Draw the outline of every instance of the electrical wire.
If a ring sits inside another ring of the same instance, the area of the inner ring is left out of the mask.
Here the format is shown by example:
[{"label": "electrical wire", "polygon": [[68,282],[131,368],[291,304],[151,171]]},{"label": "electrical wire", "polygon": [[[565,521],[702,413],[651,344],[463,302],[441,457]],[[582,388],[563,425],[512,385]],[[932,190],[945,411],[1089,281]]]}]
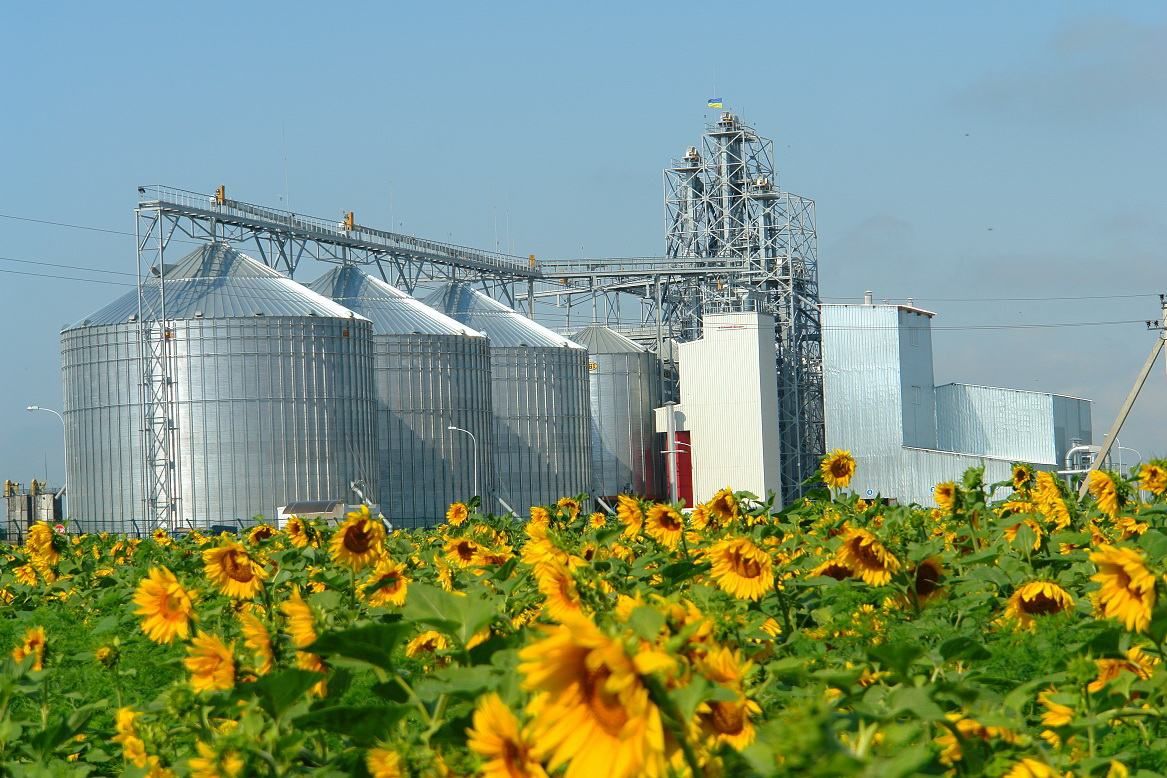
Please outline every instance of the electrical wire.
[{"label": "electrical wire", "polygon": [[125,231],[82,225],[19,216],[8,214],[0,213],[0,218],[34,223],[51,226],[66,227],[71,228],[111,234],[133,236],[134,233]]},{"label": "electrical wire", "polygon": [[135,274],[123,271],[118,271],[102,268],[93,268],[81,266],[49,262],[42,260],[26,259],[4,256],[0,256],[0,261],[10,262],[40,266],[74,270],[78,270],[84,272],[120,275],[124,276],[135,277]]},{"label": "electrical wire", "polygon": [[61,280],[76,281],[124,287],[133,287],[134,284],[126,282],[87,278],[80,277],[31,272],[0,268],[0,274],[16,275]]}]

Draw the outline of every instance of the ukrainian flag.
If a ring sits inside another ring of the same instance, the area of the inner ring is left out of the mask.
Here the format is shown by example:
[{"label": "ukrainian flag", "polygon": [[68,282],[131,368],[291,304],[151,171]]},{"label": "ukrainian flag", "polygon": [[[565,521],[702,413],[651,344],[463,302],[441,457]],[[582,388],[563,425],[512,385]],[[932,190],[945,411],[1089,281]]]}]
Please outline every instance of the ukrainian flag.
[{"label": "ukrainian flag", "polygon": [[707,102],[707,107],[710,108],[720,109],[723,108],[723,103],[721,97],[716,97],[714,98],[709,98]]}]

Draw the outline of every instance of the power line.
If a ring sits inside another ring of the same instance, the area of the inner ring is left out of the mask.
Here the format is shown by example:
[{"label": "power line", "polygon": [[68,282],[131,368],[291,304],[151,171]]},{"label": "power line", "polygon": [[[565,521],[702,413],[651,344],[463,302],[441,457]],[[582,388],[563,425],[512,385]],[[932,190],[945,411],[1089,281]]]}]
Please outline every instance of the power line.
[{"label": "power line", "polygon": [[33,277],[94,283],[108,285],[114,285],[122,287],[132,287],[135,285],[126,282],[70,276],[31,272],[0,268],[0,274],[7,274]]},{"label": "power line", "polygon": [[92,268],[81,266],[48,262],[43,260],[23,259],[14,257],[0,256],[0,261],[4,261],[41,266],[75,270],[79,270],[84,272],[110,274],[134,277],[133,273],[100,268]]},{"label": "power line", "polygon": [[133,236],[134,233],[125,231],[82,225],[19,216],[8,214],[0,213],[0,218],[46,225],[71,228],[97,232],[129,236]]}]

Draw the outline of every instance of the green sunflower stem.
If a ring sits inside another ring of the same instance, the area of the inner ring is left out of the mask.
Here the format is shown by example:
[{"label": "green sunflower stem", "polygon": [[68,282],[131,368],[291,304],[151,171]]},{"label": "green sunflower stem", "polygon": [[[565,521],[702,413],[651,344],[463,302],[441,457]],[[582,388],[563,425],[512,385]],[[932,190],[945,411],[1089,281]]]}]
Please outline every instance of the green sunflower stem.
[{"label": "green sunflower stem", "polygon": [[694,776],[700,776],[702,772],[694,751],[686,736],[685,724],[677,707],[659,680],[650,676],[642,676],[643,681],[653,701],[663,713],[663,720],[680,746],[686,762]]}]

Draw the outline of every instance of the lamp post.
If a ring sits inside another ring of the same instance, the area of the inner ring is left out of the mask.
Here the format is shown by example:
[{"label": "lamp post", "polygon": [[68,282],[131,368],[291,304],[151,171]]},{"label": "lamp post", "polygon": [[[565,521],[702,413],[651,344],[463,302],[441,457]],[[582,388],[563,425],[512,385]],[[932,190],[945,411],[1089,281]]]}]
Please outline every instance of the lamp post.
[{"label": "lamp post", "polygon": [[[67,471],[68,462],[67,447],[67,435],[65,427],[65,421],[61,413],[53,409],[39,406],[40,405],[30,405],[25,408],[30,412],[47,412],[57,416],[62,425],[63,454],[64,466],[64,475],[61,491],[67,495],[67,480],[68,476]],[[65,512],[63,506],[61,511]]]},{"label": "lamp post", "polygon": [[470,437],[474,444],[473,463],[473,476],[475,496],[482,497],[479,493],[478,468],[478,442],[476,436],[470,431],[450,424],[447,428],[450,431],[455,431],[464,433]]}]

